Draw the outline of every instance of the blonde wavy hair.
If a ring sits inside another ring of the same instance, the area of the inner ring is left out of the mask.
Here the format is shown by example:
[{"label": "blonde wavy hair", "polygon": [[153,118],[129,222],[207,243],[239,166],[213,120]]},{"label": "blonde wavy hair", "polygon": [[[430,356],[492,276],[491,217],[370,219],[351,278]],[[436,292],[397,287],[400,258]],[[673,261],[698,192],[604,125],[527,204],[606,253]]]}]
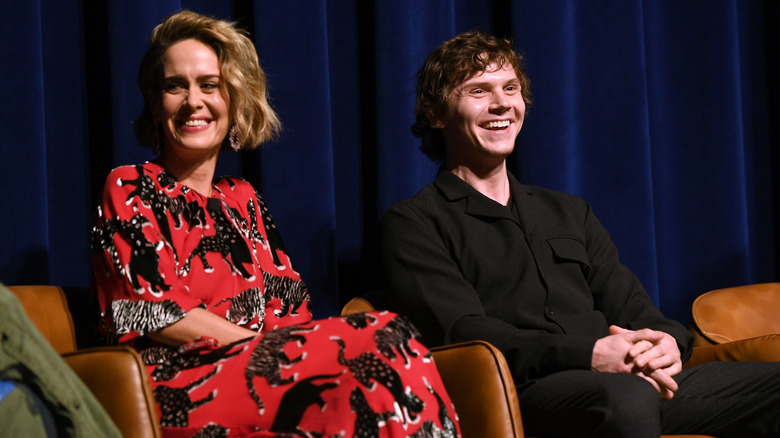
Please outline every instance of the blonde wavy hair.
[{"label": "blonde wavy hair", "polygon": [[153,105],[158,105],[162,97],[163,67],[162,60],[164,53],[174,44],[185,39],[196,39],[215,50],[219,61],[221,78],[229,97],[229,118],[235,125],[239,144],[241,149],[252,149],[277,135],[282,126],[277,115],[270,105],[268,100],[266,75],[260,66],[255,47],[245,32],[237,28],[233,23],[201,15],[191,11],[184,10],[170,16],[153,30],[149,47],[142,60],[138,75],[138,83],[144,98],[144,109],[134,124],[135,136],[142,145],[153,146],[157,128],[152,109]]}]

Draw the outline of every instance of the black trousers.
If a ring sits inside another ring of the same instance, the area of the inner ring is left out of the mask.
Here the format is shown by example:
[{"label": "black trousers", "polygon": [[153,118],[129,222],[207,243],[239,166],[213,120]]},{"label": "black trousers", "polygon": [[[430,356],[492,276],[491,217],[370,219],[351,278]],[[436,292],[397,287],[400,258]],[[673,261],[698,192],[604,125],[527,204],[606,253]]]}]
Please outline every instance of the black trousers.
[{"label": "black trousers", "polygon": [[526,388],[519,395],[523,425],[527,436],[550,437],[658,437],[663,434],[706,434],[720,438],[735,437],[780,437],[780,363],[717,362],[686,369],[674,378],[680,386],[673,400],[663,400],[650,383],[635,375],[601,373],[584,370],[565,371],[542,378]]}]

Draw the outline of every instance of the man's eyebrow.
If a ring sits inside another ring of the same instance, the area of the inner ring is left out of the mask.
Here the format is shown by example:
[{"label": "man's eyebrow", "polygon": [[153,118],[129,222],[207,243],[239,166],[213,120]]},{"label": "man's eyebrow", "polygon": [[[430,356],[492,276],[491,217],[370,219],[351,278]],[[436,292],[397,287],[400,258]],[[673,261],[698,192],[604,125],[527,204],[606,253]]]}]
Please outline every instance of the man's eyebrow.
[{"label": "man's eyebrow", "polygon": [[[459,88],[475,87],[486,88],[492,85],[492,81],[486,81],[478,80],[473,82],[467,81],[461,84]],[[515,77],[507,80],[502,83],[503,85],[510,84],[520,84],[520,79]]]}]

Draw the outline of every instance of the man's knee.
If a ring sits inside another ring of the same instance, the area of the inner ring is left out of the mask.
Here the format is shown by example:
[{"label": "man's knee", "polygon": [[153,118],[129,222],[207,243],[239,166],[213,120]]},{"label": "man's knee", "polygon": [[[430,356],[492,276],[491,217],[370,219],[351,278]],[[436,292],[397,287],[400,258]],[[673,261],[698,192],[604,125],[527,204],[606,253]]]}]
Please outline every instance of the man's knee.
[{"label": "man's knee", "polygon": [[585,371],[570,371],[548,376],[519,395],[524,417],[524,424],[529,435],[537,435],[571,437],[586,436],[607,436],[658,437],[661,431],[660,412],[661,399],[654,387],[647,381],[639,377],[626,374],[610,374]]},{"label": "man's knee", "polygon": [[[660,435],[661,422],[660,413],[660,407],[661,399],[656,389],[650,383],[643,379],[632,375],[614,375],[610,382],[600,386],[589,414],[594,422],[594,429],[598,436],[639,436],[651,432],[646,436]],[[632,435],[637,433],[641,435]]]}]

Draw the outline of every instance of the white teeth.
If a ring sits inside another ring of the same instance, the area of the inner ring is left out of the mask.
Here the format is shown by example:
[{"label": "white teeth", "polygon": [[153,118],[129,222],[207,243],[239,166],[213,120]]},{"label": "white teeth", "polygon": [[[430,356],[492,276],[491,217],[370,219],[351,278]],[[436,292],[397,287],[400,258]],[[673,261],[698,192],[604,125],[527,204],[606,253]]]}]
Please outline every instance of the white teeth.
[{"label": "white teeth", "polygon": [[490,122],[484,126],[486,128],[490,129],[495,128],[505,128],[509,126],[510,125],[510,121],[506,120],[502,121],[496,121]]},{"label": "white teeth", "polygon": [[198,120],[186,120],[184,123],[185,126],[203,126],[208,124],[209,123],[205,120],[201,119],[196,119]]}]

